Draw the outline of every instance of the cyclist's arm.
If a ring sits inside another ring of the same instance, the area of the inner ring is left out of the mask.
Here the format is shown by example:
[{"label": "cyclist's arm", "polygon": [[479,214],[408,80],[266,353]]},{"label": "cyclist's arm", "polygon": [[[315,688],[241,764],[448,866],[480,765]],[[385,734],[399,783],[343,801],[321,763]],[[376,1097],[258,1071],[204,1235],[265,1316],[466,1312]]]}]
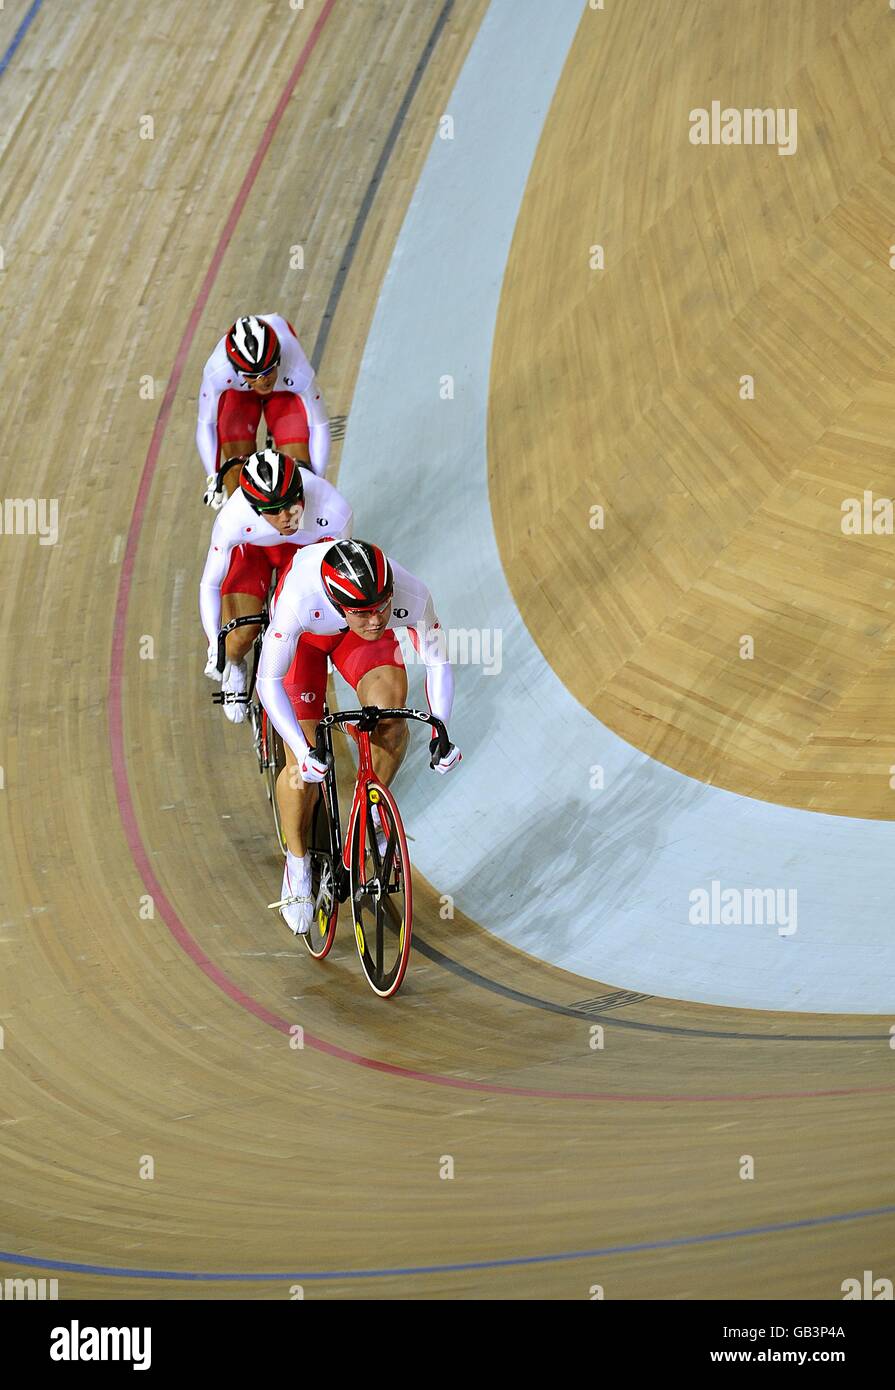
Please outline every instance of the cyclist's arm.
[{"label": "cyclist's arm", "polygon": [[200,617],[209,645],[216,646],[221,623],[221,587],[227,575],[233,544],[219,533],[219,520],[214,527],[199,590]]},{"label": "cyclist's arm", "polygon": [[196,432],[196,442],[205,476],[212,476],[217,470],[218,448],[218,432],[215,424],[199,421]]},{"label": "cyclist's arm", "polygon": [[309,746],[296,717],[283,683],[293,661],[298,642],[304,630],[280,598],[277,604],[276,617],[266,631],[263,642],[256,685],[259,697],[272,723],[300,765]]},{"label": "cyclist's arm", "polygon": [[449,662],[431,664],[425,660],[427,668],[425,686],[430,713],[447,725],[450,718],[453,703],[454,687],[453,671]]},{"label": "cyclist's arm", "polygon": [[329,515],[327,519],[328,524],[325,529],[325,536],[320,532],[320,539],[331,537],[339,539],[350,539],[353,534],[353,511],[349,504],[337,494],[333,500],[335,504],[328,508]]},{"label": "cyclist's arm", "polygon": [[414,626],[407,629],[409,637],[415,648],[422,656],[426,669],[425,689],[430,712],[447,725],[452,710],[454,687],[453,670],[447,656],[447,645],[444,632],[436,615],[432,598],[429,594],[422,616]]},{"label": "cyclist's arm", "polygon": [[279,336],[283,351],[280,369],[280,379],[290,379],[290,388],[302,399],[309,426],[309,448],[311,469],[318,477],[325,477],[330,455],[330,425],[320,387],[292,324],[283,315],[272,314],[263,316]]},{"label": "cyclist's arm", "polygon": [[303,464],[303,469],[306,474],[304,511],[301,530],[293,538],[295,543],[302,546],[317,543],[325,539],[350,539],[353,533],[353,511],[347,500],[326,479],[319,479]]},{"label": "cyclist's arm", "polygon": [[309,424],[309,448],[311,468],[317,476],[325,477],[330,455],[330,423],[319,385],[314,377],[305,392],[299,393],[305,408]]},{"label": "cyclist's arm", "polygon": [[219,448],[217,418],[219,393],[213,384],[210,374],[205,371],[200,388],[196,441],[205,475],[213,475],[217,469]]}]

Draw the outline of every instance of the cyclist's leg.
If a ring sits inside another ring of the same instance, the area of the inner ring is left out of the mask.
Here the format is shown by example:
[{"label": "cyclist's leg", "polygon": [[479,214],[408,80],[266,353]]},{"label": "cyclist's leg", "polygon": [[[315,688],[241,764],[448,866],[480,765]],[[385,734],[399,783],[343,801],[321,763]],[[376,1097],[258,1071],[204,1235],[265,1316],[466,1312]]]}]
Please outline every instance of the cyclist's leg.
[{"label": "cyclist's leg", "polygon": [[[267,600],[275,574],[278,593],[299,548],[293,545],[263,546],[244,545],[234,550],[226,579],[222,587],[222,626],[233,618],[259,613]],[[228,635],[226,649],[228,661],[242,661],[248,653],[260,629],[254,625],[245,625]]]},{"label": "cyclist's leg", "polygon": [[[227,576],[221,588],[221,615],[223,626],[236,617],[259,613],[267,597],[273,571],[270,559],[262,546],[240,546],[233,551]],[[236,664],[244,660],[260,630],[258,626],[253,624],[243,626],[228,634],[226,649],[227,660]]]},{"label": "cyclist's leg", "polygon": [[[313,809],[318,791],[318,784],[306,784],[301,776],[291,749],[284,744],[286,764],[279,776],[277,784],[277,796],[284,836],[288,850],[299,858],[305,854],[308,847],[308,837]],[[316,734],[317,720],[300,720],[300,725],[309,743],[313,745]]]},{"label": "cyclist's leg", "polygon": [[[386,786],[391,783],[405,756],[409,738],[407,720],[381,720],[371,737],[372,763],[377,776]],[[372,669],[361,679],[357,687],[357,694],[362,705],[376,705],[382,707],[403,707],[407,697],[407,674],[403,666],[386,665]]]},{"label": "cyclist's leg", "polygon": [[[313,746],[317,724],[323,713],[327,676],[327,655],[333,644],[333,639],[305,634],[300,638],[294,661],[283,685],[307,740]],[[289,851],[300,859],[306,852],[311,819],[319,785],[304,783],[291,749],[285,745],[286,764],[277,781],[277,797],[284,837]]]},{"label": "cyclist's leg", "polygon": [[[262,406],[261,400],[253,393],[228,390],[223,393],[219,402],[218,421],[219,450],[222,462],[234,457],[248,455],[255,451],[257,428],[261,418]],[[234,467],[224,478],[224,490],[231,496],[238,486],[239,469]]]},{"label": "cyclist's leg", "polygon": [[[221,444],[221,463],[235,457],[244,457],[255,451],[255,440],[239,440]],[[235,466],[225,474],[223,481],[223,489],[229,498],[236,490],[239,483],[240,468]]]},{"label": "cyclist's leg", "polygon": [[264,410],[265,420],[277,450],[303,463],[310,462],[309,441],[309,426],[305,409],[300,396],[290,392],[275,392],[264,400]]},{"label": "cyclist's leg", "polygon": [[[407,696],[407,676],[400,647],[394,632],[390,630],[372,643],[350,633],[342,639],[333,654],[334,664],[349,684],[353,686],[362,705],[376,705],[382,707],[403,707]],[[383,720],[371,736],[373,766],[378,778],[386,785],[392,781],[404,757],[409,737],[406,720]]]}]

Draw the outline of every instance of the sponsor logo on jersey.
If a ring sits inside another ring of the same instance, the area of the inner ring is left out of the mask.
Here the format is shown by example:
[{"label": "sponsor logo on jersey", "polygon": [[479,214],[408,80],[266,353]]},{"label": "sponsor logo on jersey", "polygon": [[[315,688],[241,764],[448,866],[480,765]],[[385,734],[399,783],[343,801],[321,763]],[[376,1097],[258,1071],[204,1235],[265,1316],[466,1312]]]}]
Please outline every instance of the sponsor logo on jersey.
[{"label": "sponsor logo on jersey", "polygon": [[393,610],[395,618],[403,619],[407,617],[409,610],[406,608],[397,608]]}]

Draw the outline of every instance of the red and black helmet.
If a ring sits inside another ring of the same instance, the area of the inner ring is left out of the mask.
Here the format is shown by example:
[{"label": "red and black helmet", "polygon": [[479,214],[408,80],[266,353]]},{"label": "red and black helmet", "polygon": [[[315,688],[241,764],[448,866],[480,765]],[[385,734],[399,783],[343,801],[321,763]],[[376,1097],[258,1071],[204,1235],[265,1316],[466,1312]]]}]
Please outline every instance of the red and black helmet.
[{"label": "red and black helmet", "polygon": [[370,609],[380,607],[393,593],[393,573],[388,559],[378,546],[361,540],[342,540],[331,546],[324,556],[321,567],[321,578],[324,589],[331,603],[338,609]]},{"label": "red and black helmet", "polygon": [[228,331],[225,342],[227,357],[236,371],[247,377],[263,376],[279,364],[281,353],[280,343],[276,333],[266,321],[256,316],[246,316],[237,320]]},{"label": "red and black helmet", "polygon": [[289,456],[273,450],[264,450],[250,455],[245,461],[240,471],[239,483],[242,492],[256,512],[275,512],[304,501],[303,480],[298,462]]}]

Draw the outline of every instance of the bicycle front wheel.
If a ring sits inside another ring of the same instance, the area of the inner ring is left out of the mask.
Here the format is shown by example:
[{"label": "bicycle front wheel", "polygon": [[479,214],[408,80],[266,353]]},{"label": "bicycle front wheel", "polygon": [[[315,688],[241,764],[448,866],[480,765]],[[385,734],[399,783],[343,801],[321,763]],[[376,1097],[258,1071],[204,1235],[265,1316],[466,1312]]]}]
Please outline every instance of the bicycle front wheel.
[{"label": "bicycle front wheel", "polygon": [[[371,988],[382,997],[394,996],[403,981],[409,959],[412,929],[412,894],[411,871],[404,829],[394,797],[384,785],[373,779],[364,785],[360,801],[355,807],[350,833],[350,882],[355,940],[364,971]],[[378,812],[385,850],[379,848],[373,810]]]},{"label": "bicycle front wheel", "polygon": [[341,869],[341,860],[335,855],[329,802],[324,788],[321,784],[312,816],[308,846],[312,873],[312,893],[315,903],[314,917],[308,933],[303,936],[306,947],[315,958],[321,959],[328,954],[335,938],[339,906],[338,887],[338,875]]}]

